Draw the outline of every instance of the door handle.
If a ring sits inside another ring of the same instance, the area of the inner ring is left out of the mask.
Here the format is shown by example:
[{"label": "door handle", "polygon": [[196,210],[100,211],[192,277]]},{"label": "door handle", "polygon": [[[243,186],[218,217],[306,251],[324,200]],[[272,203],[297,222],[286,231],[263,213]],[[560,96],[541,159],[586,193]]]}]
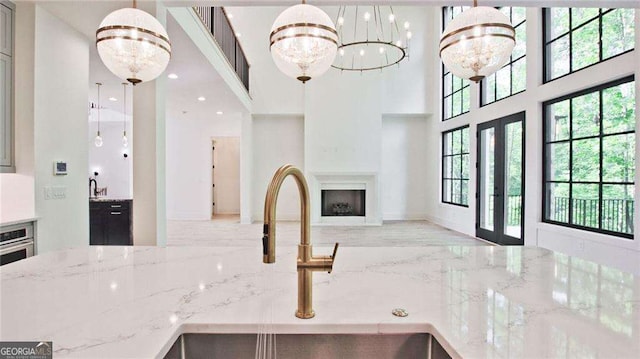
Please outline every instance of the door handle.
[{"label": "door handle", "polygon": [[110,212],[111,215],[121,215],[121,212]]}]

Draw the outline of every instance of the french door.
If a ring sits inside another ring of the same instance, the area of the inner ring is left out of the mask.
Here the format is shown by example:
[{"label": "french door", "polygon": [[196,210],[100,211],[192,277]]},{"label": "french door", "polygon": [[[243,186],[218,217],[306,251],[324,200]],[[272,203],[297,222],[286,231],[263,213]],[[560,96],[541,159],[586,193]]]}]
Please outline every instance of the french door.
[{"label": "french door", "polygon": [[476,232],[476,236],[501,245],[524,245],[524,154],[525,114],[523,112],[477,125],[477,155]]}]

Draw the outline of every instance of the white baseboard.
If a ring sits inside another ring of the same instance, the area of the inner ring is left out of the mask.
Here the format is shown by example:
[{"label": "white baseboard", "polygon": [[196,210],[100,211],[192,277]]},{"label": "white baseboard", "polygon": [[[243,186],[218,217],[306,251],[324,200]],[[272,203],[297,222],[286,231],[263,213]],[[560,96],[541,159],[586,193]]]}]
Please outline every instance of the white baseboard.
[{"label": "white baseboard", "polygon": [[383,221],[400,221],[407,220],[405,221],[420,220],[425,220],[429,219],[427,213],[383,213]]}]

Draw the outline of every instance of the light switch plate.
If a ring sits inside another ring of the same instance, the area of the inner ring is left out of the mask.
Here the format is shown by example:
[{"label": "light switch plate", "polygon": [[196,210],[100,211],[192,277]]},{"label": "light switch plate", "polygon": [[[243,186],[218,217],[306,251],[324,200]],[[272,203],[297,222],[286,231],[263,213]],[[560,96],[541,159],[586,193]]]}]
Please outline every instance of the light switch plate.
[{"label": "light switch plate", "polygon": [[66,191],[67,187],[65,186],[48,186],[44,188],[44,194],[45,200],[56,200],[65,199],[66,197]]}]

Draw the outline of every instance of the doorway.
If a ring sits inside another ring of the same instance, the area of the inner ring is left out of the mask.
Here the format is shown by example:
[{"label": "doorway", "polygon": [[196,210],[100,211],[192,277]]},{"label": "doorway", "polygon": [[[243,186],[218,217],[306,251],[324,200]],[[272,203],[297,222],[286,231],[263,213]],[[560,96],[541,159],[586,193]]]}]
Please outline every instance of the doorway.
[{"label": "doorway", "polygon": [[211,211],[212,217],[229,216],[237,216],[240,212],[240,137],[217,137],[212,139],[212,163],[211,168],[212,172],[211,201]]},{"label": "doorway", "polygon": [[515,114],[478,125],[477,134],[477,184],[476,236],[500,245],[524,245],[524,161],[525,149],[524,145],[525,125],[525,112]]}]

